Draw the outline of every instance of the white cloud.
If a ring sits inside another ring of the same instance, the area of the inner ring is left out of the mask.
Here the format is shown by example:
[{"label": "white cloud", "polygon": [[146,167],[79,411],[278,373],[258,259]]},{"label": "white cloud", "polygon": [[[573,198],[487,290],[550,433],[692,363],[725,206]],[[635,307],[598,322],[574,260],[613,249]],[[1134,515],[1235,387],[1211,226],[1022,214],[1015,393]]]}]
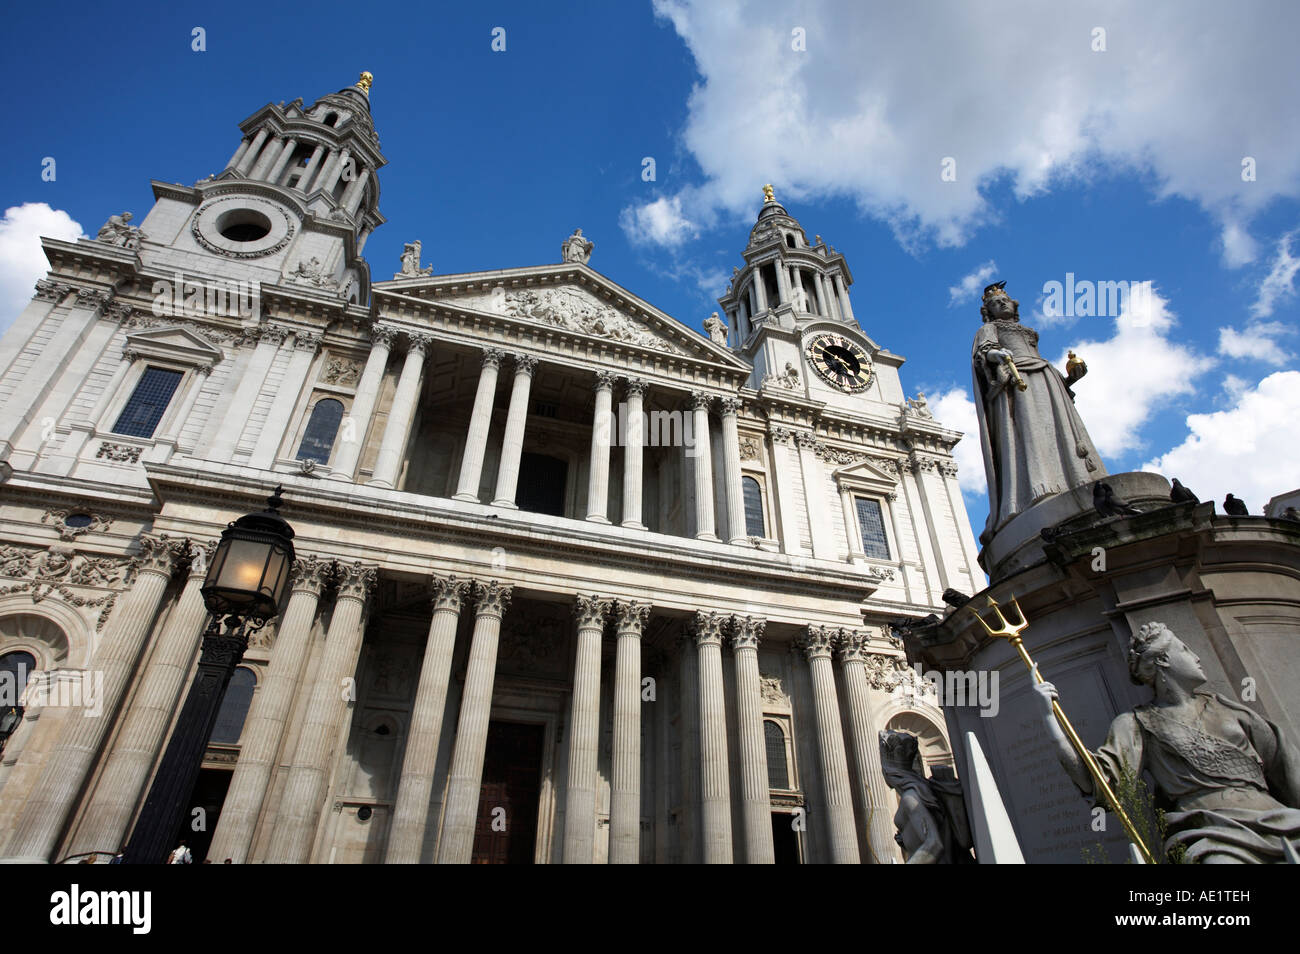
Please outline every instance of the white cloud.
[{"label": "white cloud", "polygon": [[990,259],[979,266],[973,271],[964,276],[956,285],[949,287],[950,307],[969,301],[987,284],[988,280],[995,274],[997,268],[995,260]]},{"label": "white cloud", "polygon": [[976,408],[967,389],[956,385],[927,401],[937,422],[945,427],[963,432],[964,436],[954,449],[954,455],[958,470],[959,485],[964,492],[981,494],[986,492],[987,486],[981,446]]},{"label": "white cloud", "polygon": [[642,206],[625,208],[620,214],[620,226],[633,244],[653,244],[671,247],[677,246],[695,237],[699,229],[682,213],[682,195],[670,197],[664,196]]},{"label": "white cloud", "polygon": [[[845,197],[891,225],[901,242],[958,245],[999,214],[984,197],[991,183],[1007,180],[1021,200],[1047,190],[1062,178],[1114,173],[1148,181],[1157,199],[1178,196],[1199,204],[1217,222],[1225,263],[1239,265],[1254,258],[1251,218],[1278,197],[1300,195],[1300,123],[1295,122],[1294,36],[1300,32],[1300,6],[1281,0],[1255,2],[1248,15],[1220,2],[1197,0],[1174,4],[1135,4],[1112,0],[1075,5],[1009,0],[973,4],[959,0],[931,0],[920,17],[909,3],[790,4],[784,0],[756,0],[743,6],[688,0],[655,0],[656,12],[670,22],[692,53],[700,78],[690,97],[682,144],[703,171],[704,183],[683,192],[682,217],[706,223],[719,211],[748,218],[759,204],[761,183],[776,183],[778,198]],[[1243,183],[1241,161],[1248,155],[1268,174]],[[940,180],[943,158],[956,160],[956,181]],[[1093,29],[1106,29],[1106,51],[1093,52]],[[806,50],[793,50],[795,28],[803,30]]]},{"label": "white cloud", "polygon": [[1300,371],[1292,370],[1272,373],[1256,385],[1241,392],[1230,409],[1188,416],[1189,435],[1183,443],[1144,465],[1142,469],[1177,477],[1204,500],[1212,499],[1220,503],[1229,491],[1244,501],[1258,515],[1272,496],[1300,487],[1300,443],[1289,438],[1300,415]]},{"label": "white cloud", "polygon": [[1258,298],[1251,308],[1252,318],[1259,319],[1271,316],[1277,304],[1294,296],[1293,280],[1300,267],[1300,258],[1291,255],[1291,243],[1297,232],[1293,231],[1283,235],[1279,240],[1276,254],[1269,273],[1260,284]]},{"label": "white cloud", "polygon": [[1227,357],[1239,359],[1252,359],[1276,366],[1284,365],[1294,356],[1282,348],[1275,338],[1280,336],[1294,334],[1294,329],[1280,322],[1256,322],[1249,323],[1240,333],[1234,326],[1226,326],[1219,329],[1218,352]]},{"label": "white cloud", "polygon": [[[1140,429],[1168,398],[1194,394],[1196,377],[1213,366],[1215,360],[1169,338],[1177,322],[1165,299],[1152,289],[1141,295],[1131,295],[1114,324],[1115,334],[1107,340],[1079,340],[1068,348],[1088,364],[1089,374],[1074,386],[1077,408],[1099,452],[1107,458],[1141,446]],[[1058,368],[1064,368],[1067,355],[1063,350],[1056,362]]]},{"label": "white cloud", "polygon": [[84,236],[82,227],[64,211],[52,209],[47,203],[26,203],[6,209],[0,223],[0,333],[7,329],[32,298],[35,282],[47,272],[49,265],[38,239],[43,236],[70,241]]}]

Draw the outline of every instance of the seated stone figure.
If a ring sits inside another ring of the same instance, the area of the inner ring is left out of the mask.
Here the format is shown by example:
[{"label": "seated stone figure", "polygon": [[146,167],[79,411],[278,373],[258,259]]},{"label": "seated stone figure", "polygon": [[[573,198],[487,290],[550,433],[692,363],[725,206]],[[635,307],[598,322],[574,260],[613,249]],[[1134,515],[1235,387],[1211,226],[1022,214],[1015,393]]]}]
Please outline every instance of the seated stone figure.
[{"label": "seated stone figure", "polygon": [[[1156,806],[1165,810],[1168,829],[1165,852],[1184,845],[1188,863],[1277,863],[1285,860],[1283,839],[1300,839],[1300,758],[1277,727],[1246,706],[1203,688],[1207,678],[1196,655],[1161,622],[1144,624],[1131,639],[1128,665],[1133,682],[1154,688],[1155,700],[1114,718],[1106,742],[1093,755],[1113,790],[1118,784],[1123,766],[1136,775],[1146,771],[1154,782]],[[1059,760],[1080,790],[1091,797],[1095,785],[1083,760],[1070,745],[1052,713],[1051,701],[1058,694],[1050,682],[1035,685],[1045,725],[1056,742]]]},{"label": "seated stone figure", "polygon": [[897,831],[895,839],[903,851],[907,864],[935,864],[972,863],[971,847],[972,841],[959,783],[949,768],[936,766],[933,777],[926,778],[921,768],[917,736],[901,730],[883,730],[879,734],[883,774],[887,783],[899,793],[900,806],[894,818]]}]

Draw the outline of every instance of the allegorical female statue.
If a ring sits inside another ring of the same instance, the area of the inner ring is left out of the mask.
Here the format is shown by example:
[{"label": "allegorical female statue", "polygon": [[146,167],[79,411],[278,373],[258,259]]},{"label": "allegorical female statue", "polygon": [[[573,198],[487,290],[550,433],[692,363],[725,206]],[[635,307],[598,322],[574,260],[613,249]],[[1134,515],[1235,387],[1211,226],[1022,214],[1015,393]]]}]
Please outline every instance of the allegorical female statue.
[{"label": "allegorical female statue", "polygon": [[917,736],[904,731],[883,729],[879,734],[883,774],[887,784],[898,792],[900,804],[894,818],[896,830],[895,840],[902,849],[908,864],[935,864],[972,863],[971,847],[972,841],[962,799],[960,784],[954,776],[942,778],[936,777],[927,778],[921,771]]},{"label": "allegorical female statue", "polygon": [[987,524],[980,541],[985,544],[1010,519],[1044,497],[1063,492],[1106,475],[1106,470],[1076,410],[1068,386],[1082,374],[1067,380],[1037,352],[1038,332],[1019,321],[1018,304],[1004,291],[1005,281],[985,287],[981,312],[984,322],[975,337],[972,355],[975,397],[990,500]]},{"label": "allegorical female statue", "polygon": [[[1203,688],[1206,678],[1197,656],[1162,623],[1154,622],[1142,626],[1130,641],[1129,667],[1132,680],[1155,689],[1155,700],[1114,718],[1106,742],[1093,755],[1113,789],[1119,783],[1122,765],[1135,775],[1146,771],[1154,782],[1156,806],[1165,810],[1168,834],[1164,851],[1185,845],[1187,863],[1274,863],[1284,861],[1283,838],[1300,839],[1300,757],[1275,726],[1245,706]],[[1045,724],[1056,742],[1058,755],[1068,774],[1085,795],[1093,795],[1093,781],[1082,759],[1066,739],[1050,708],[1057,691],[1050,682],[1035,685]]]}]

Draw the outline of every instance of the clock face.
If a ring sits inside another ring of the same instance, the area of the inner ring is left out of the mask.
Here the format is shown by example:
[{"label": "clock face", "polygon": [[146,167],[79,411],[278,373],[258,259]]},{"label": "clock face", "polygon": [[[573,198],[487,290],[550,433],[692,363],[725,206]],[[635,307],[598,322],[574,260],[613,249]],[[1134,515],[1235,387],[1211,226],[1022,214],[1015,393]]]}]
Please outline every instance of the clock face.
[{"label": "clock face", "polygon": [[814,338],[806,348],[806,354],[815,371],[832,386],[846,393],[857,393],[866,390],[872,381],[873,371],[870,356],[856,343],[838,334],[823,334]]}]

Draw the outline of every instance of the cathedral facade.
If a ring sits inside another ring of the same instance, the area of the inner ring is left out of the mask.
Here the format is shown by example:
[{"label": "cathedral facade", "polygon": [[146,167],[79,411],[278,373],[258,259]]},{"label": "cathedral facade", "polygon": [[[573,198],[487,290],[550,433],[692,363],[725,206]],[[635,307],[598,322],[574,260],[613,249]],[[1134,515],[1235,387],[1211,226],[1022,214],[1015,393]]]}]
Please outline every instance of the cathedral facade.
[{"label": "cathedral facade", "polygon": [[127,841],[193,672],[207,618],[199,588],[221,530],[281,485],[297,553],[288,601],[250,647],[229,686],[180,837],[216,862],[893,862],[895,798],[882,779],[877,733],[898,727],[918,734],[927,764],[951,762],[943,717],[907,666],[890,622],[942,612],[944,589],[984,589],[951,452],[960,435],[935,422],[923,397],[905,398],[896,356],[866,334],[854,317],[845,258],[803,229],[767,189],[739,269],[700,333],[593,269],[593,244],[578,231],[562,242],[560,263],[439,276],[412,242],[392,280],[373,282],[362,250],[379,225],[380,144],[370,112],[370,74],[354,86],[315,101],[269,104],[241,123],[242,141],[222,172],[190,187],[154,181],[155,204],[141,222],[114,215],[94,239],[43,242],[51,268],[0,346],[0,667],[6,717],[0,767],[0,858],[32,862],[106,860]]}]

